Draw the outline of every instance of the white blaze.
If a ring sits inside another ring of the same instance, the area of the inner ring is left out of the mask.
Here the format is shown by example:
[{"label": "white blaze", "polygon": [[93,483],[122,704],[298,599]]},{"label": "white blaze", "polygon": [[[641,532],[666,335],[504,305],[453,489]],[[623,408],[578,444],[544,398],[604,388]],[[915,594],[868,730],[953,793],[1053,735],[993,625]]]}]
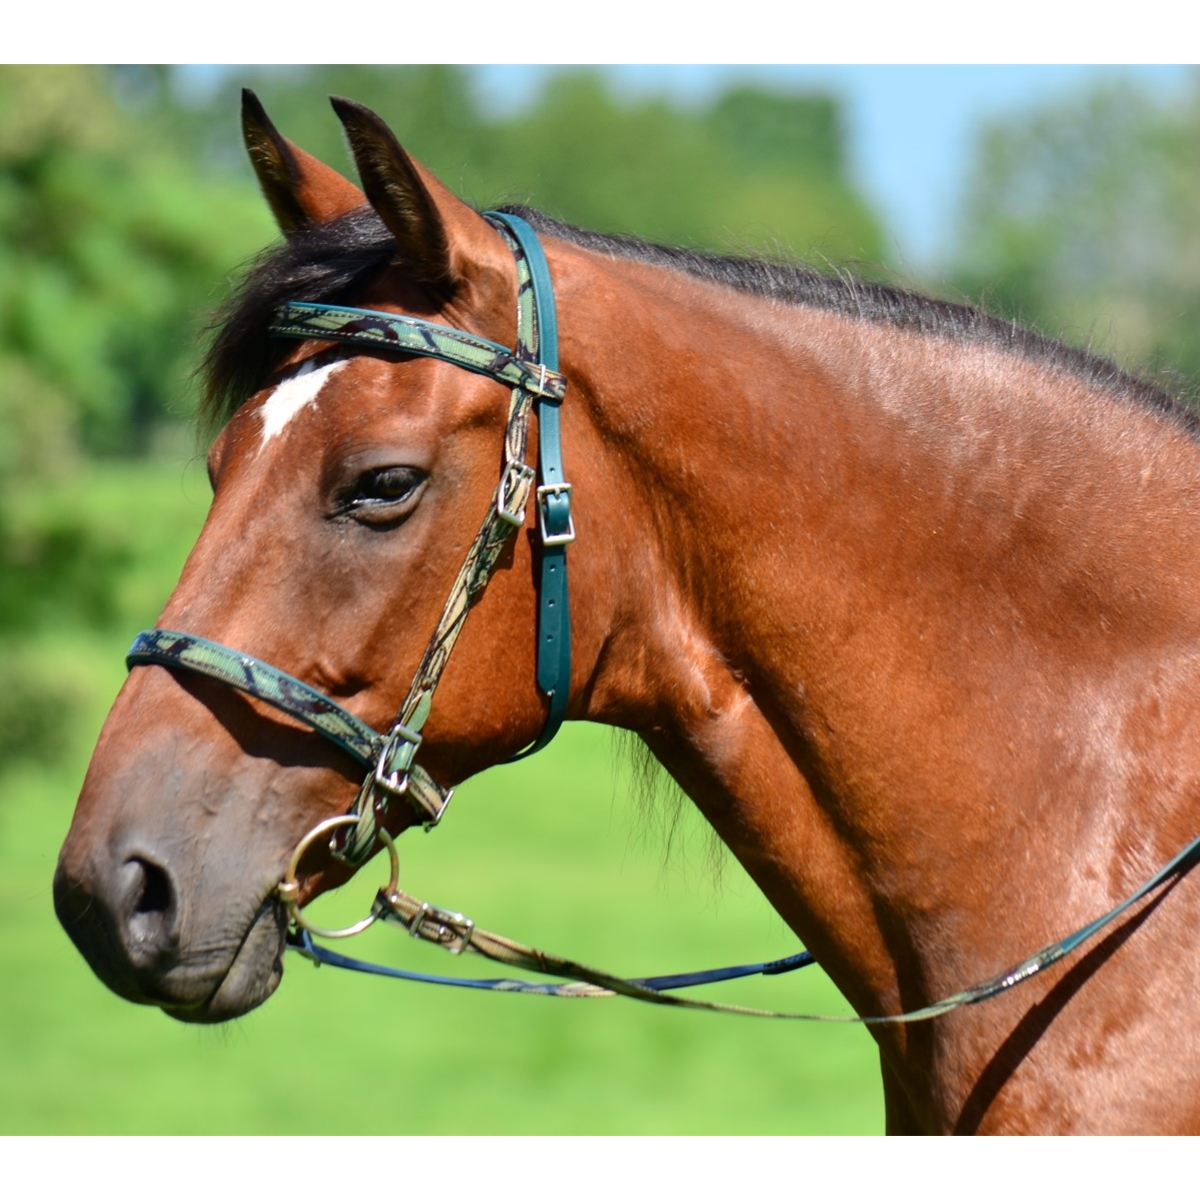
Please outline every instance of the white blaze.
[{"label": "white blaze", "polygon": [[312,358],[303,363],[294,374],[278,385],[260,409],[262,421],[262,440],[263,444],[282,431],[298,412],[316,399],[326,382],[335,371],[345,366],[348,360],[343,358],[317,366]]}]

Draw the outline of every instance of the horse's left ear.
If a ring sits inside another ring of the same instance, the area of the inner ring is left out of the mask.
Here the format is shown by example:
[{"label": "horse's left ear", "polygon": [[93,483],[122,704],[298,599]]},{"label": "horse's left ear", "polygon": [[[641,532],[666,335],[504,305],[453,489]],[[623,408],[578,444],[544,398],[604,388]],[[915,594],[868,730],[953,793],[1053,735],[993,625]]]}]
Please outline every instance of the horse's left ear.
[{"label": "horse's left ear", "polygon": [[254,92],[247,88],[242,92],[242,121],[244,141],[261,188],[283,233],[289,238],[313,225],[323,224],[366,204],[366,198],[361,191],[337,172],[284,138],[270,120]]},{"label": "horse's left ear", "polygon": [[331,102],[344,127],[367,199],[396,239],[399,247],[398,258],[415,282],[448,291],[464,276],[467,262],[472,256],[472,243],[487,235],[488,228],[479,215],[406,154],[382,118],[366,107],[339,97],[331,97]]}]

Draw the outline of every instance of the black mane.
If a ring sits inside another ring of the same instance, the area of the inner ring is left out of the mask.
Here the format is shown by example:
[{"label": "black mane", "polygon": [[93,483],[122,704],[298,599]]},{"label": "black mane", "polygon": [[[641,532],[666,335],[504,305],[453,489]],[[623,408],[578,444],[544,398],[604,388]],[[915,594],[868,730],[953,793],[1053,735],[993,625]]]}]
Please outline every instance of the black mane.
[{"label": "black mane", "polygon": [[[591,251],[674,270],[742,292],[942,338],[997,346],[1022,357],[1060,368],[1122,400],[1135,402],[1178,420],[1193,433],[1200,434],[1200,417],[1166,392],[1125,372],[1105,359],[991,315],[982,310],[844,274],[825,274],[803,264],[700,252],[650,243],[633,237],[598,233],[575,227],[522,205],[501,208],[526,219],[535,229]],[[276,307],[288,300],[354,305],[362,290],[396,258],[396,242],[373,210],[363,207],[266,250],[254,261],[237,290],[214,318],[212,340],[200,370],[204,384],[200,417],[211,428],[223,423],[262,383],[284,354],[288,343],[267,334]]]}]

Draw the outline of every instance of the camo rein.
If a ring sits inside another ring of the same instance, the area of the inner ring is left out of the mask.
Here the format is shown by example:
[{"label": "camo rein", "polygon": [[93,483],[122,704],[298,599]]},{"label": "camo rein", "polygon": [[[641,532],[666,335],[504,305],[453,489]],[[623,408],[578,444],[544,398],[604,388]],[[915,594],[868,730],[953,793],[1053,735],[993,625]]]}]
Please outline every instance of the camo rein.
[{"label": "camo rein", "polygon": [[[470,609],[484,589],[506,544],[525,523],[528,500],[536,478],[537,523],[542,547],[538,593],[537,683],[550,702],[547,722],[537,739],[518,758],[545,747],[563,724],[569,695],[571,645],[565,548],[574,538],[570,487],[563,470],[559,413],[567,382],[558,370],[557,328],[551,279],[544,253],[533,229],[515,214],[485,213],[513,251],[517,272],[517,341],[513,350],[473,334],[430,321],[372,310],[293,301],[278,308],[271,336],[339,342],[440,359],[512,387],[505,430],[505,464],[490,507],[466,555],[406,697],[388,731],[382,735],[328,697],[294,677],[243,652],[182,632],[155,628],[138,634],[126,658],[127,667],[152,664],[197,672],[241,690],[285,712],[329,739],[368,770],[349,814],[356,819],[349,830],[339,829],[332,849],[343,861],[359,866],[375,850],[381,824],[392,801],[403,795],[428,830],[438,824],[452,795],[415,762],[435,690]],[[538,419],[538,470],[525,463],[530,420],[536,402]]]}]

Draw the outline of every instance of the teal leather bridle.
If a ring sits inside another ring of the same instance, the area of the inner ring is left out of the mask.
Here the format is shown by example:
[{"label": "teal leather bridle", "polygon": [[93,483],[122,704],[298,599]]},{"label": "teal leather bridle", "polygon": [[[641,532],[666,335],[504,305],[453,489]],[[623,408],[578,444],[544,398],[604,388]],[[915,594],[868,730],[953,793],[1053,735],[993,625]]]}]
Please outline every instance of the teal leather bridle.
[{"label": "teal leather bridle", "polygon": [[[329,341],[439,359],[505,384],[512,388],[505,433],[505,464],[489,510],[467,554],[405,700],[387,733],[380,733],[310,685],[248,654],[185,632],[157,628],[139,633],[125,659],[129,668],[152,664],[199,673],[253,695],[316,730],[360,763],[368,771],[351,811],[357,822],[335,843],[334,852],[354,866],[364,861],[376,847],[377,832],[392,800],[404,795],[428,829],[438,824],[451,796],[415,760],[436,687],[469,610],[487,584],[499,555],[517,529],[524,527],[529,496],[534,490],[541,550],[538,586],[537,685],[550,701],[546,723],[537,739],[516,757],[523,757],[547,746],[564,721],[569,697],[571,657],[566,548],[575,538],[570,487],[563,468],[559,412],[567,382],[558,369],[558,337],[552,283],[545,254],[531,225],[513,214],[490,212],[484,214],[510,245],[517,265],[517,337],[514,349],[436,322],[373,310],[294,301],[278,308],[271,336]],[[524,461],[535,401],[538,421],[537,472]]]}]

